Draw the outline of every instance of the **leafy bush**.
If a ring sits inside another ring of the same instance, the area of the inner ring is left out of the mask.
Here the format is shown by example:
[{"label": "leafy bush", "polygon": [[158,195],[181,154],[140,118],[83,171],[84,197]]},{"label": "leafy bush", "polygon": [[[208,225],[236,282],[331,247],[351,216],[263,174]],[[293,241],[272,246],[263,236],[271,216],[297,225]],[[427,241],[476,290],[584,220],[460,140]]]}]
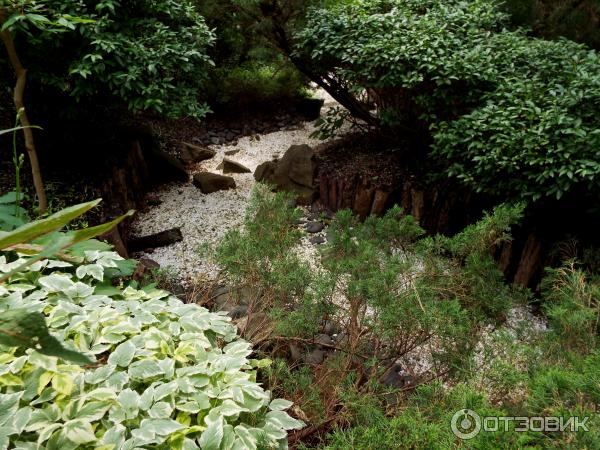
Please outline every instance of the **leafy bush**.
[{"label": "leafy bush", "polygon": [[206,52],[215,37],[196,10],[191,0],[127,1],[110,0],[87,2],[66,2],[58,0],[45,0],[41,2],[24,2],[25,12],[42,13],[47,21],[75,17],[87,20],[68,24],[71,33],[50,34],[29,25],[31,21],[18,11],[6,21],[8,27],[18,29],[28,27],[22,35],[27,44],[23,51],[32,78],[41,86],[66,93],[78,100],[107,102],[104,97],[116,99],[135,111],[148,110],[174,116],[204,116],[209,109],[199,102],[201,85],[211,61]]},{"label": "leafy bush", "polygon": [[215,68],[212,82],[216,85],[213,90],[217,97],[213,100],[217,106],[242,107],[262,105],[267,106],[280,101],[292,100],[300,95],[303,91],[306,83],[302,76],[293,68],[281,61],[277,67],[269,62],[254,62],[231,67]]},{"label": "leafy bush", "polygon": [[[142,289],[123,283],[122,277],[132,273],[132,265],[113,252],[107,244],[77,238],[92,235],[97,229],[49,235],[52,244],[40,253],[42,240],[26,246],[22,241],[50,233],[98,202],[75,207],[0,236],[0,285],[0,448],[113,448],[250,449],[259,447],[287,448],[286,430],[300,428],[304,425],[284,412],[292,403],[282,399],[275,399],[256,382],[256,369],[269,364],[269,360],[250,360],[251,345],[237,337],[237,331],[226,315],[212,313],[196,305],[184,303],[167,292],[148,286]],[[26,323],[27,317],[42,317],[41,323]],[[48,253],[60,250],[57,259],[48,258]],[[32,327],[45,327],[44,318],[50,335]],[[83,360],[91,364],[84,367],[71,363]],[[23,312],[16,322],[10,322],[17,311]]]},{"label": "leafy bush", "polygon": [[589,191],[597,190],[600,177],[598,114],[600,91],[599,54],[567,40],[549,41],[528,37],[523,31],[508,31],[503,28],[507,18],[492,0],[461,1],[421,0],[362,0],[329,9],[315,9],[309,14],[306,27],[297,34],[296,54],[318,74],[334,74],[331,78],[357,101],[366,90],[378,105],[378,124],[393,127],[405,134],[429,135],[433,141],[432,154],[438,162],[448,160],[448,169],[441,172],[455,177],[477,190],[508,197],[535,200],[544,197],[559,197],[577,188]]},{"label": "leafy bush", "polygon": [[209,53],[217,67],[209,71],[209,80],[206,94],[210,105],[228,112],[235,108],[261,107],[270,106],[275,102],[293,99],[302,92],[306,84],[306,80],[292,63],[273,46],[265,36],[268,32],[267,28],[256,23],[255,17],[259,8],[258,2],[243,0],[210,0],[197,3],[199,10],[210,27],[216,30],[217,38]]}]

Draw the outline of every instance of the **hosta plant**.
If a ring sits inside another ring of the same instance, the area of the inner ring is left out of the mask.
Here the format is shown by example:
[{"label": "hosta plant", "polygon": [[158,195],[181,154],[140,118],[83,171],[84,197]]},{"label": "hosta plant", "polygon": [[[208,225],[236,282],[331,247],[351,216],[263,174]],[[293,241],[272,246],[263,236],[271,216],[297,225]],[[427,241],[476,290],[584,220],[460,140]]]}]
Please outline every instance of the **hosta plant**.
[{"label": "hosta plant", "polygon": [[[226,315],[212,312],[193,304],[186,304],[168,293],[150,286],[140,290],[134,285],[118,284],[125,261],[102,243],[87,241],[75,248],[83,257],[75,263],[60,259],[42,259],[11,276],[0,288],[0,316],[16,308],[42,313],[45,317],[50,333],[65,346],[88,357],[93,364],[79,366],[59,357],[44,355],[35,350],[0,345],[0,449],[73,449],[77,448],[114,449],[232,449],[287,448],[287,430],[302,428],[303,424],[284,412],[292,403],[282,399],[272,399],[256,380],[256,370],[270,361],[248,359],[252,352],[250,344],[238,338],[235,328]],[[11,273],[31,257],[12,251],[0,255],[0,273]]]}]

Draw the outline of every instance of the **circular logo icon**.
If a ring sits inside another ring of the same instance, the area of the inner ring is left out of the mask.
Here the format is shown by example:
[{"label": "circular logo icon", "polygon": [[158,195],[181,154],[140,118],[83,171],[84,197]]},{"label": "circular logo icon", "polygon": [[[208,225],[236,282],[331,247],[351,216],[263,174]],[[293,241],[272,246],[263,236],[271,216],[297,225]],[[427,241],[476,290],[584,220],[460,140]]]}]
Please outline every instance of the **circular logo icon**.
[{"label": "circular logo icon", "polygon": [[477,413],[469,409],[464,409],[456,412],[453,416],[451,422],[451,428],[454,435],[461,439],[466,440],[474,438],[481,430],[481,418]]}]

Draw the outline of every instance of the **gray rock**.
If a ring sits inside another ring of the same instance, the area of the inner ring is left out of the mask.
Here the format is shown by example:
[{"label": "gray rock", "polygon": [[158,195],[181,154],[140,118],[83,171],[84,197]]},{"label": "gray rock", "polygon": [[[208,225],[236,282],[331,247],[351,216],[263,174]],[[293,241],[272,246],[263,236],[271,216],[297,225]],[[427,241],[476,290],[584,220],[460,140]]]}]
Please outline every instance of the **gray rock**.
[{"label": "gray rock", "polygon": [[212,292],[210,294],[210,298],[213,299],[223,294],[229,293],[230,292],[230,288],[226,286],[219,286],[212,290]]},{"label": "gray rock", "polygon": [[149,171],[152,177],[152,180],[156,182],[183,181],[189,181],[189,174],[180,160],[176,157],[158,149],[153,149],[149,152],[148,163]]},{"label": "gray rock", "polygon": [[153,270],[160,268],[160,264],[152,259],[144,257],[139,259],[132,277],[135,281],[142,282],[146,278],[152,274]]},{"label": "gray rock", "polygon": [[317,167],[314,157],[314,151],[309,145],[296,145],[290,147],[286,152],[281,159],[276,162],[265,163],[258,167],[255,173],[255,179],[271,183],[275,185],[277,189],[291,192],[296,194],[299,202],[305,204],[310,204],[316,195],[315,182],[315,178]]},{"label": "gray rock", "polygon": [[330,335],[330,336],[338,333],[339,329],[338,325],[330,320],[326,320],[324,325],[323,330],[325,334]]},{"label": "gray rock", "polygon": [[251,173],[250,169],[240,163],[233,160],[227,157],[223,158],[223,173]]},{"label": "gray rock", "polygon": [[396,364],[388,370],[383,376],[380,381],[383,385],[394,388],[400,389],[405,386],[404,377],[399,373],[403,370],[401,366]]},{"label": "gray rock", "polygon": [[313,222],[309,222],[306,226],[306,231],[309,233],[317,233],[321,231],[325,228],[324,224],[320,222],[312,221]]},{"label": "gray rock", "polygon": [[254,175],[255,180],[259,182],[271,182],[274,174],[277,163],[273,161],[268,161],[259,165],[256,169]]},{"label": "gray rock", "polygon": [[208,194],[222,190],[235,189],[236,185],[235,180],[231,177],[205,172],[201,172],[194,175],[193,180],[194,185],[200,189],[203,193]]},{"label": "gray rock", "polygon": [[348,340],[348,336],[345,332],[341,332],[336,335],[333,336],[333,338],[338,345],[341,343],[342,344],[346,343]]},{"label": "gray rock", "polygon": [[211,137],[210,142],[214,145],[219,145],[220,143],[220,139],[217,137]]},{"label": "gray rock", "polygon": [[321,245],[325,243],[326,241],[325,237],[318,235],[320,236],[314,236],[309,239],[310,242],[315,245]]},{"label": "gray rock", "polygon": [[322,346],[324,345],[327,346],[335,345],[333,339],[327,334],[322,333],[317,335],[314,342]]},{"label": "gray rock", "polygon": [[228,156],[232,156],[240,152],[240,149],[232,149],[224,152],[224,154]]},{"label": "gray rock", "polygon": [[216,155],[216,151],[208,148],[195,145],[189,143],[183,142],[181,151],[180,158],[183,162],[188,164],[195,163],[210,159]]},{"label": "gray rock", "polygon": [[316,349],[305,355],[303,359],[304,359],[305,363],[313,365],[317,365],[322,363],[324,361],[325,355],[325,351],[318,349]]},{"label": "gray rock", "polygon": [[307,120],[311,121],[315,120],[320,117],[321,110],[324,104],[324,100],[319,98],[305,98],[298,101],[296,108],[301,115]]},{"label": "gray rock", "polygon": [[233,311],[237,305],[235,300],[230,293],[226,292],[215,297],[214,302],[215,309],[218,311]]},{"label": "gray rock", "polygon": [[314,188],[314,182],[316,169],[316,165],[314,161],[314,151],[309,145],[301,145],[297,146],[291,146],[286,152],[278,165],[278,170],[275,175],[286,176],[292,181],[302,186],[310,188]]},{"label": "gray rock", "polygon": [[247,315],[248,311],[248,306],[244,305],[238,305],[231,310],[228,315],[234,320],[238,319]]},{"label": "gray rock", "polygon": [[302,360],[302,352],[299,346],[295,344],[291,343],[289,345],[291,359],[296,362]]}]

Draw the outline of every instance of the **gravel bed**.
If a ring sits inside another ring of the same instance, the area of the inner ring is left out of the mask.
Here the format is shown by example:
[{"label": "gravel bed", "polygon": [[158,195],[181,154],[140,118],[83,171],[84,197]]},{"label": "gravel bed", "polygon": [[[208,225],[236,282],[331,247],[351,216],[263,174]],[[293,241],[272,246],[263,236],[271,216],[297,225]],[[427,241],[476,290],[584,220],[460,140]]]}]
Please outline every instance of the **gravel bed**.
[{"label": "gravel bed", "polygon": [[[235,190],[221,191],[210,194],[204,194],[190,183],[173,183],[164,185],[150,194],[153,198],[157,198],[161,203],[137,215],[133,224],[133,235],[140,236],[154,233],[175,227],[180,227],[183,235],[183,241],[167,247],[154,249],[151,253],[139,253],[134,256],[152,258],[164,268],[170,268],[180,276],[180,281],[186,283],[200,276],[214,280],[218,275],[220,269],[198,249],[204,246],[211,246],[219,241],[227,231],[241,225],[248,205],[254,181],[253,173],[246,174],[227,174],[234,178],[237,186]],[[290,146],[302,144],[315,145],[323,142],[309,137],[315,129],[314,123],[305,123],[296,129],[240,138],[237,145],[209,146],[218,152],[214,158],[197,164],[191,168],[190,175],[203,171],[222,173],[218,168],[227,152],[239,151],[228,157],[246,166],[253,172],[259,164],[283,155]],[[316,95],[325,99],[325,109],[334,105],[334,101],[324,91],[318,91]]]}]

